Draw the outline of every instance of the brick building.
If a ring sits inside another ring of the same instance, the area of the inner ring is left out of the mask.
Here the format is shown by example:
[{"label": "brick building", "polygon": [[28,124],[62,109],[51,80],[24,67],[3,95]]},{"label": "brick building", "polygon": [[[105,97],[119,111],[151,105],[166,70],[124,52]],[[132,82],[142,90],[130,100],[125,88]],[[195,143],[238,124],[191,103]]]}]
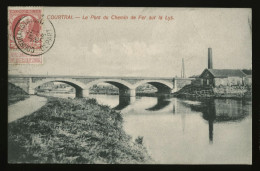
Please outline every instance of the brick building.
[{"label": "brick building", "polygon": [[250,75],[245,74],[242,70],[236,69],[205,69],[199,77],[200,83],[201,85],[205,85],[220,86],[220,85],[224,86],[243,85],[251,85],[252,81],[252,76]]}]

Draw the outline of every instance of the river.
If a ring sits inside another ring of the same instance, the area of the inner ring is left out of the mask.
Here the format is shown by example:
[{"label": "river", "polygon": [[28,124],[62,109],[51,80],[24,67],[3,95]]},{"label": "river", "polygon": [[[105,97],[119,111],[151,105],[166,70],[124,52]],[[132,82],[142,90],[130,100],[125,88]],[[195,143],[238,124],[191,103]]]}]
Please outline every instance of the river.
[{"label": "river", "polygon": [[[153,159],[159,164],[252,164],[252,101],[247,101],[227,99],[220,99],[201,101],[178,99],[179,98],[146,97],[120,98],[116,95],[89,95],[93,98],[96,98],[99,103],[111,106],[122,113],[124,120],[124,128],[127,133],[131,135],[134,139],[139,136],[143,136],[143,142]],[[52,96],[63,97],[74,97],[74,94],[52,94]]]}]

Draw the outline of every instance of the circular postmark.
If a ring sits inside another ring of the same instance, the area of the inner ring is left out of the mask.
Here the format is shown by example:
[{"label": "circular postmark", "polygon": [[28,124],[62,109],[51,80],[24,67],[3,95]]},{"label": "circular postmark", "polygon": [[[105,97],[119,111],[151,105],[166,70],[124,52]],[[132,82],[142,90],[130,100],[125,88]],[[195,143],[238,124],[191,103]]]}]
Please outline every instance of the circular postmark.
[{"label": "circular postmark", "polygon": [[18,18],[16,23],[15,23],[13,31],[13,35],[14,41],[18,49],[22,51],[24,54],[32,56],[39,56],[45,53],[50,50],[53,45],[54,44],[56,35],[54,26],[53,25],[50,20],[46,19],[46,21],[45,22],[43,16],[39,19],[31,15],[23,15],[18,17],[16,18]]}]

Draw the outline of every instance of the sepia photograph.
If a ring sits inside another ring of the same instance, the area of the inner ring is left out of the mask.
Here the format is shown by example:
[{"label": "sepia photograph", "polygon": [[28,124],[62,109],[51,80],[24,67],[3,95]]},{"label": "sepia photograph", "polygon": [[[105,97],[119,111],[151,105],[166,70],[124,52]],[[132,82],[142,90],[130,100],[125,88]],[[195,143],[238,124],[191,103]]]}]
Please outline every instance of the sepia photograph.
[{"label": "sepia photograph", "polygon": [[8,146],[8,164],[149,164],[252,164],[252,8],[212,8],[142,7],[82,7],[8,6],[8,126],[7,130]]}]

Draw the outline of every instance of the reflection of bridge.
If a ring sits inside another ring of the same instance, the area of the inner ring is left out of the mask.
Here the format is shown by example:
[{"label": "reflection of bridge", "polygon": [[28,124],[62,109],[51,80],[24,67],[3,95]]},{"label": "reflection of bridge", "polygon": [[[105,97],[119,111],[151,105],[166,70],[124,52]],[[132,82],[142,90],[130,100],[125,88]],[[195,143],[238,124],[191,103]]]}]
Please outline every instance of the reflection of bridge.
[{"label": "reflection of bridge", "polygon": [[157,111],[163,109],[168,106],[171,102],[170,100],[162,96],[158,97],[157,98],[157,103],[153,106],[145,110],[152,111]]},{"label": "reflection of bridge", "polygon": [[[170,105],[171,101],[167,97],[163,96],[156,96],[158,97],[153,97],[157,99],[157,103],[151,107],[144,110],[151,111],[157,111],[161,110]],[[135,102],[136,101],[136,97],[123,96],[119,96],[119,104],[115,107],[112,109],[118,110],[122,110],[124,109]]]},{"label": "reflection of bridge", "polygon": [[21,88],[29,94],[35,94],[35,88],[45,83],[50,82],[61,82],[70,85],[75,88],[76,92],[76,97],[87,97],[89,94],[89,88],[96,84],[101,83],[108,83],[115,86],[119,89],[119,96],[136,96],[136,88],[141,85],[147,83],[152,85],[157,88],[159,94],[169,94],[174,92],[178,90],[184,86],[191,83],[192,78],[162,78],[140,77],[103,77],[81,76],[44,76],[28,75],[30,76],[9,75],[8,82],[9,82]]}]

